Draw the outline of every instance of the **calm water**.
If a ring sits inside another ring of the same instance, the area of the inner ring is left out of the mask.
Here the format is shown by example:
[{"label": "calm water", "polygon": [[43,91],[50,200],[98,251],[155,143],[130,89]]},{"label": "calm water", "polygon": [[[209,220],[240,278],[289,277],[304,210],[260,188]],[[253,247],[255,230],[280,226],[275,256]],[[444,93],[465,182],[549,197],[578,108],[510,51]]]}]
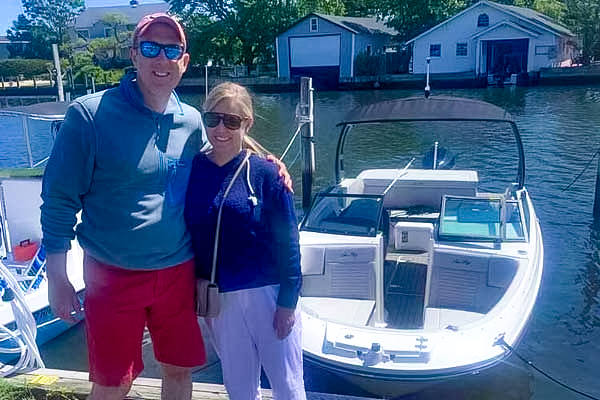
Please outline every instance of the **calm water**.
[{"label": "calm water", "polygon": [[[573,86],[439,91],[435,94],[447,94],[484,100],[505,108],[514,115],[521,130],[526,153],[527,173],[526,184],[533,199],[543,230],[545,246],[545,268],[541,291],[526,334],[517,349],[518,353],[559,380],[591,395],[600,398],[600,307],[599,228],[595,227],[592,213],[597,159],[588,164],[600,146],[600,86]],[[486,377],[471,377],[440,386],[408,398],[421,399],[453,398],[460,399],[581,399],[529,369],[513,355],[498,372]],[[362,91],[358,92],[315,92],[316,188],[324,187],[333,182],[333,160],[337,135],[335,125],[351,107],[376,101],[421,94],[413,91]],[[256,95],[257,120],[253,135],[274,152],[280,155],[296,128],[294,117],[298,94]],[[77,329],[43,349],[49,367],[78,369],[86,366],[81,331]],[[365,395],[342,381],[307,365],[306,378],[308,390],[323,392]],[[299,147],[293,147],[286,161],[295,180],[297,198],[300,203],[301,160],[294,163]],[[376,159],[380,151],[389,150],[389,141],[371,142],[363,160]],[[202,96],[184,96],[184,101],[199,106]],[[583,171],[582,175],[569,189],[565,189]]]}]

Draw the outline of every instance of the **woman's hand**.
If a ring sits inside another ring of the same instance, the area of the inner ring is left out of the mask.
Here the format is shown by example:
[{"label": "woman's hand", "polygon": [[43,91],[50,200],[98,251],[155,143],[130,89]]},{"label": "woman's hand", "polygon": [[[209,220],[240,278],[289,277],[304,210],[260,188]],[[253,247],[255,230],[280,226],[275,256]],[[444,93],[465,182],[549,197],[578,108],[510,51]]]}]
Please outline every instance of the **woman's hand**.
[{"label": "woman's hand", "polygon": [[284,184],[291,193],[293,193],[293,183],[290,175],[285,164],[282,161],[271,154],[266,154],[265,158],[270,161],[276,163],[279,169],[279,175],[283,180]]},{"label": "woman's hand", "polygon": [[295,323],[295,309],[277,306],[273,322],[273,327],[275,330],[276,334],[279,339],[283,339],[287,337],[290,333]]}]

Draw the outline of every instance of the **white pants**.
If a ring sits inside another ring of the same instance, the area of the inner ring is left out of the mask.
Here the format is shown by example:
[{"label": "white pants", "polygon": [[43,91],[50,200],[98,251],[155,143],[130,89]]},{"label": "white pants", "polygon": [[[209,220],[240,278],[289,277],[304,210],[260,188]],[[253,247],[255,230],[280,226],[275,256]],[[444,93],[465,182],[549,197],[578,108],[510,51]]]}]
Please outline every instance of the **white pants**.
[{"label": "white pants", "polygon": [[218,317],[206,320],[216,350],[222,365],[224,383],[231,400],[261,400],[260,387],[261,366],[263,367],[271,385],[274,398],[285,400],[306,400],[303,377],[301,319],[300,312],[296,309],[296,322],[290,334],[282,340],[277,338],[273,323],[279,286],[268,286],[257,288],[221,293],[221,311]]}]

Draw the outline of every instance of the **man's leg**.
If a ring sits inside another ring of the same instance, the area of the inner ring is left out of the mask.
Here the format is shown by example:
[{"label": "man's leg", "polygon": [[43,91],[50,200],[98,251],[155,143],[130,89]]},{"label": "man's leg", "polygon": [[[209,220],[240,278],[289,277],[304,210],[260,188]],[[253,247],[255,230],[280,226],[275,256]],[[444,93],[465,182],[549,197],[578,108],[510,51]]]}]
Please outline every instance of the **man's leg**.
[{"label": "man's leg", "polygon": [[146,315],[145,309],[148,287],[153,287],[152,274],[145,272],[135,272],[104,265],[86,255],[84,262],[84,277],[86,285],[85,306],[86,319],[85,321],[88,349],[90,381],[94,384],[89,399],[98,400],[122,399],[128,392],[132,382],[143,368],[141,347]]},{"label": "man's leg", "polygon": [[92,389],[90,394],[87,398],[87,400],[123,400],[131,388],[131,384],[116,387],[110,386],[102,386],[97,384],[93,384]]},{"label": "man's leg", "polygon": [[161,399],[164,400],[189,400],[192,396],[192,368],[182,367],[161,363],[162,382]]},{"label": "man's leg", "polygon": [[192,379],[191,374],[192,368],[203,364],[207,361],[204,346],[194,306],[195,288],[194,261],[190,261],[157,272],[157,278],[154,290],[154,300],[152,306],[148,308],[147,324],[153,343],[156,360],[161,363],[161,372],[163,380],[162,393],[162,399],[191,400]]}]

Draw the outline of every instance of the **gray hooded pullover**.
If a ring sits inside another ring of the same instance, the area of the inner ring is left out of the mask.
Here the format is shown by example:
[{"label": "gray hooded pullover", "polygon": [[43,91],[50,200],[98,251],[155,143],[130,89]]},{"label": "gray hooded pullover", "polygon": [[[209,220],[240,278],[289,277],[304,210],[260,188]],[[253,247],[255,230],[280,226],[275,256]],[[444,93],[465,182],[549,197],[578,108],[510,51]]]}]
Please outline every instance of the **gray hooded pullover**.
[{"label": "gray hooded pullover", "polygon": [[[185,194],[193,157],[206,142],[200,114],[196,109],[180,102],[174,92],[163,114],[154,112],[145,106],[134,75],[127,75],[121,82],[119,87],[76,99],[70,106],[46,167],[42,187],[41,221],[43,234],[42,242],[48,253],[64,252],[70,248],[70,242],[76,235],[81,246],[91,256],[104,263],[128,269],[143,270],[155,270],[177,265],[194,257],[184,219]],[[78,211],[81,211],[81,223],[76,224]]]}]

